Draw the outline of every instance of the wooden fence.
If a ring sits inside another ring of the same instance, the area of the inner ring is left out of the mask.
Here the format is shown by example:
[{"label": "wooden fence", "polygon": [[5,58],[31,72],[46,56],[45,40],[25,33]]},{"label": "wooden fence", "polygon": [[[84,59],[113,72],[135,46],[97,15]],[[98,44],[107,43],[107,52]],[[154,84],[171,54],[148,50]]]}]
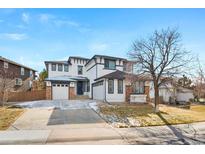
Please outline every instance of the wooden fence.
[{"label": "wooden fence", "polygon": [[43,100],[47,99],[46,98],[46,90],[39,90],[37,91],[18,92],[9,92],[8,95],[8,102],[13,102],[28,101]]}]

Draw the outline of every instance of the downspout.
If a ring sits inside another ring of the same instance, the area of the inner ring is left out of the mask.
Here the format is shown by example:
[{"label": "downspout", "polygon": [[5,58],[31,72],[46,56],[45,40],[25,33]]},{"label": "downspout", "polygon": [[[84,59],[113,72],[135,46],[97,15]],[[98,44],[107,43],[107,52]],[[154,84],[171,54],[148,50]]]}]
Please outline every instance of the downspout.
[{"label": "downspout", "polygon": [[105,93],[104,100],[107,104],[108,103],[106,99],[106,79],[104,79],[105,83],[105,87],[104,85],[105,89]]}]

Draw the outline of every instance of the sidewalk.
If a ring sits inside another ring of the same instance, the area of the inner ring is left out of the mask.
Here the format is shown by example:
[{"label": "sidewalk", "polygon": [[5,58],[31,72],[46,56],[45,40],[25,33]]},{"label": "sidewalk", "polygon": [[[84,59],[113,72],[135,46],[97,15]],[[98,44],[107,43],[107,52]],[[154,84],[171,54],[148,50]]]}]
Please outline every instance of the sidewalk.
[{"label": "sidewalk", "polygon": [[[121,136],[113,129],[111,128],[79,128],[77,129],[64,129],[44,130],[28,130],[8,131],[1,131],[0,134],[0,144],[52,144],[59,143],[70,142],[74,144],[78,142],[86,142],[101,141],[106,141],[117,140],[122,142],[120,143],[124,143]],[[114,141],[113,144],[115,143]]]},{"label": "sidewalk", "polygon": [[108,127],[102,128],[104,127],[92,128],[73,128],[63,129],[41,130],[26,130],[4,131],[0,131],[0,144],[109,144],[168,144],[205,144],[205,121],[200,123],[188,124],[165,126],[146,127],[128,128],[114,128]]}]

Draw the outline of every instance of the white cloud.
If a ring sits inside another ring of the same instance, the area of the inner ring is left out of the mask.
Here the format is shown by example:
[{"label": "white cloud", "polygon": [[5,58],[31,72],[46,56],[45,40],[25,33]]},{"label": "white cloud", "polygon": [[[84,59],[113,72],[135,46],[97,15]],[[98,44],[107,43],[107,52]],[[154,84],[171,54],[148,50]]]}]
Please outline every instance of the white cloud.
[{"label": "white cloud", "polygon": [[88,46],[89,50],[90,50],[94,52],[99,52],[106,51],[108,49],[109,45],[105,43],[94,43],[90,45],[89,44],[89,48]]},{"label": "white cloud", "polygon": [[40,22],[45,23],[50,22],[48,21],[55,18],[56,17],[50,14],[40,14],[39,17]]},{"label": "white cloud", "polygon": [[19,41],[20,40],[24,40],[28,38],[27,34],[21,33],[1,33],[0,35],[0,39],[4,39],[15,40]]},{"label": "white cloud", "polygon": [[24,23],[28,24],[30,19],[30,15],[27,13],[22,13],[22,19]]}]

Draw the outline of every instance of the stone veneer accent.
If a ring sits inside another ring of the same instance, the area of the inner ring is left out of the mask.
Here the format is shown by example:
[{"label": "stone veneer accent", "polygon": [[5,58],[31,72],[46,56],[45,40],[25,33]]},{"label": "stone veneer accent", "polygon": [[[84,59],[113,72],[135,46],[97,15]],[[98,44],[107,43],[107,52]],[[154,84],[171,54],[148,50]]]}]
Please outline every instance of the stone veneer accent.
[{"label": "stone veneer accent", "polygon": [[125,99],[127,100],[125,100],[127,103],[130,102],[130,95],[132,92],[132,86],[130,85],[126,85],[126,98]]},{"label": "stone veneer accent", "polygon": [[46,86],[46,100],[52,100],[52,87],[50,86]]}]

